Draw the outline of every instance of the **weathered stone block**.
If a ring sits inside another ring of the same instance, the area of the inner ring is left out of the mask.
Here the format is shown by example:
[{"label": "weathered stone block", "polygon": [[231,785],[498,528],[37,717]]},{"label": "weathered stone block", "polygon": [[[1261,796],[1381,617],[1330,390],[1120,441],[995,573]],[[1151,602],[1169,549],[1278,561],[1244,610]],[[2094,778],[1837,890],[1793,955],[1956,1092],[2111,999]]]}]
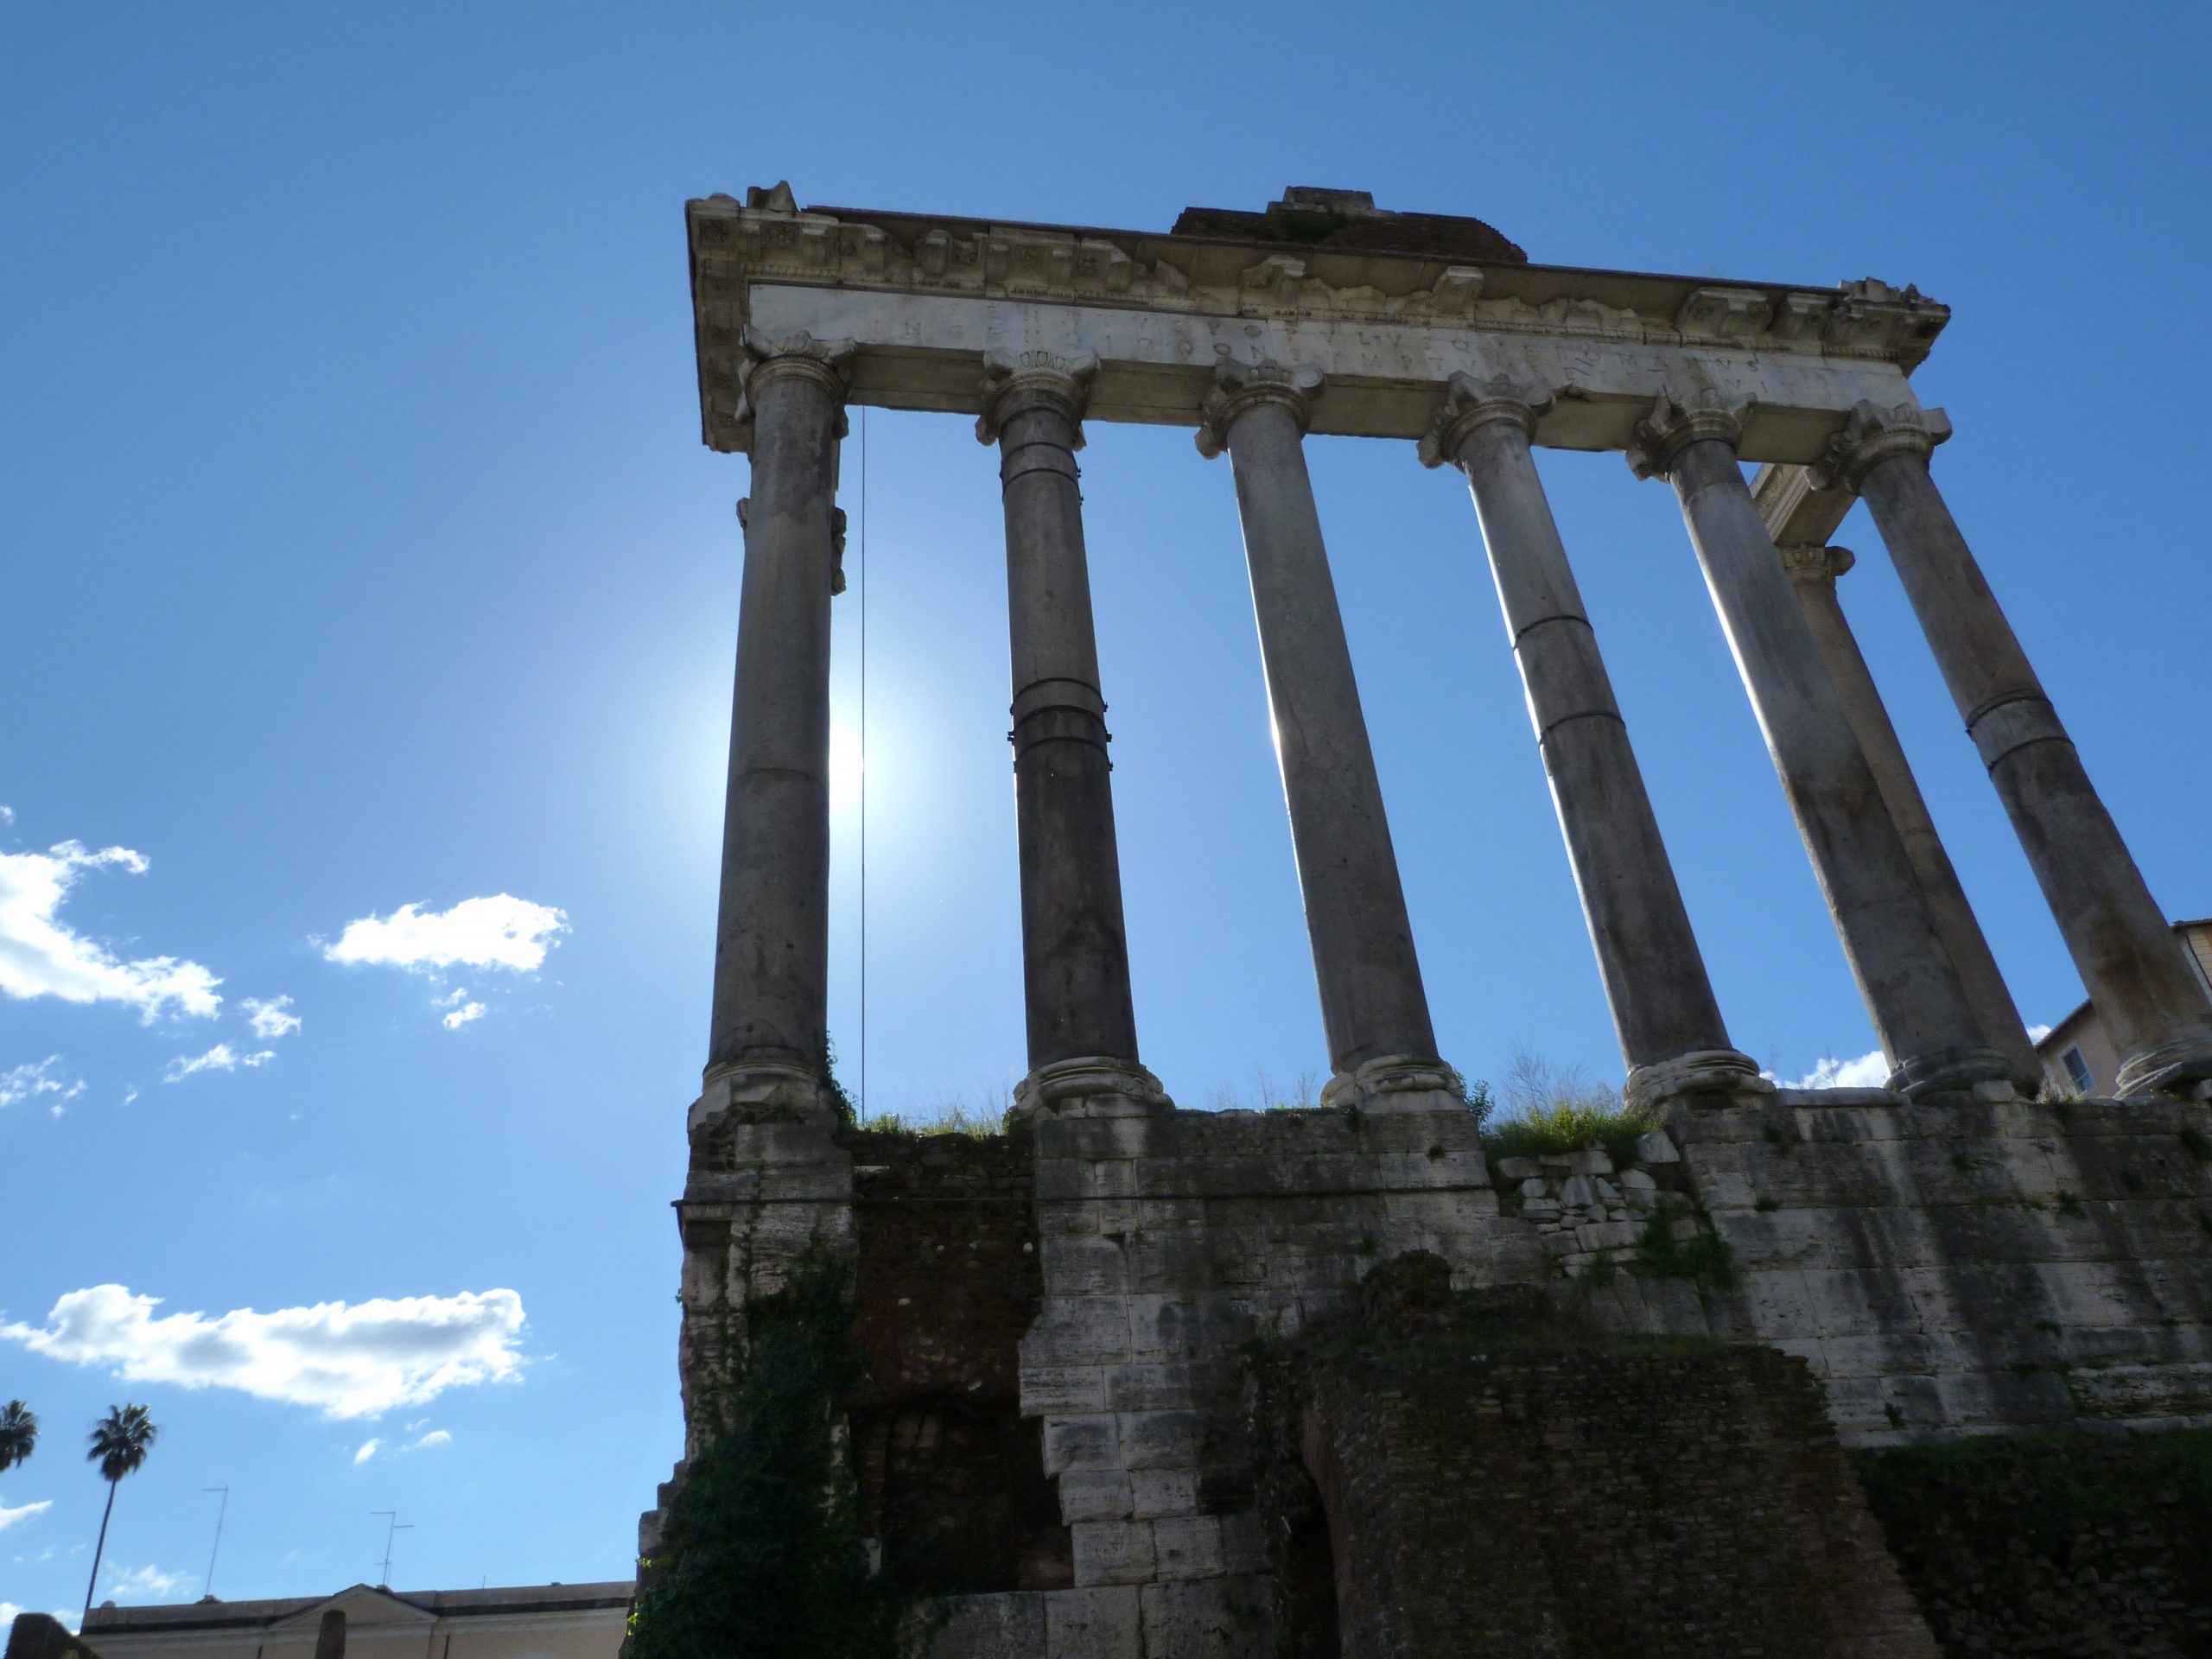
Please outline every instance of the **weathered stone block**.
[{"label": "weathered stone block", "polygon": [[1108,1403],[1116,1412],[1145,1411],[1228,1404],[1236,1400],[1239,1377],[1236,1365],[1226,1362],[1192,1361],[1128,1364],[1111,1368],[1105,1376]]},{"label": "weathered stone block", "polygon": [[1141,1612],[1138,1592],[1134,1587],[1081,1588],[1052,1593],[1045,1598],[1046,1621],[1046,1659],[1143,1659]]},{"label": "weathered stone block", "polygon": [[934,1603],[923,1615],[923,1627],[930,1632],[925,1652],[929,1659],[1035,1659],[1047,1649],[1046,1596],[1037,1592],[1005,1592],[947,1598]]},{"label": "weathered stone block", "polygon": [[1046,1294],[1052,1298],[1118,1295],[1128,1287],[1128,1266],[1122,1243],[1096,1236],[1046,1236],[1039,1240]]},{"label": "weathered stone block", "polygon": [[1196,1408],[1122,1412],[1117,1417],[1122,1466],[1132,1471],[1173,1467],[1194,1467],[1203,1462],[1215,1414]]},{"label": "weathered stone block", "polygon": [[1154,1579],[1157,1566],[1151,1522],[1128,1520],[1074,1522],[1071,1525],[1075,1580],[1077,1588],[1111,1585],[1141,1585]]},{"label": "weathered stone block", "polygon": [[1131,1514],[1137,1518],[1158,1520],[1162,1517],[1195,1514],[1199,1510],[1200,1471],[1195,1467],[1179,1468],[1149,1468],[1133,1471],[1128,1477],[1132,1497]]},{"label": "weathered stone block", "polygon": [[1117,1471],[1123,1467],[1118,1417],[1111,1414],[1065,1418],[1046,1417],[1043,1425],[1043,1457],[1045,1471],[1051,1475],[1071,1470]]},{"label": "weathered stone block", "polygon": [[1210,1515],[1184,1515],[1160,1518],[1153,1522],[1158,1577],[1163,1580],[1215,1578],[1226,1570],[1219,1518]]},{"label": "weathered stone block", "polygon": [[1127,1519],[1135,1514],[1131,1477],[1118,1470],[1070,1470],[1059,1473],[1057,1482],[1062,1519],[1067,1522]]},{"label": "weathered stone block", "polygon": [[1033,1328],[1021,1339],[1020,1349],[1022,1368],[1080,1366],[1126,1361],[1133,1356],[1128,1302],[1118,1296],[1049,1298]]},{"label": "weathered stone block", "polygon": [[1273,1651],[1272,1599],[1265,1584],[1257,1579],[1222,1577],[1187,1582],[1147,1586],[1141,1592],[1145,1659],[1261,1659]]},{"label": "weathered stone block", "polygon": [[1020,1371],[1020,1400],[1024,1414],[1070,1416],[1107,1410],[1108,1407],[1105,1367],[1024,1366]]}]

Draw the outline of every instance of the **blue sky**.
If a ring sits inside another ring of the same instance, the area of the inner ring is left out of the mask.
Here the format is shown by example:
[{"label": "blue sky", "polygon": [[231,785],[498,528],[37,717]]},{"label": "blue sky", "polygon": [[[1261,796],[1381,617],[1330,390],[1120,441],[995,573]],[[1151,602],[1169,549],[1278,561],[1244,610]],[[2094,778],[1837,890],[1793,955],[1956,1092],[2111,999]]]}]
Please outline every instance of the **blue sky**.
[{"label": "blue sky", "polygon": [[[218,1594],[308,1594],[373,1576],[393,1509],[403,1587],[626,1576],[635,1520],[676,1452],[674,1196],[704,1041],[745,464],[698,445],[682,217],[685,198],[790,178],[801,201],[1160,229],[1186,204],[1258,208],[1293,182],[1369,188],[1384,207],[1482,216],[1546,262],[1796,282],[1913,281],[1956,311],[1916,385],[1956,423],[1938,477],[2164,905],[2212,914],[2200,393],[2212,374],[2202,288],[2211,29],[2202,8],[1860,10],[1708,5],[1671,22],[1646,7],[1166,9],[656,6],[6,9],[0,35],[0,1391],[42,1414],[44,1449],[0,1480],[0,1607],[76,1608],[102,1495],[81,1437],[111,1401],[146,1400],[165,1434],[121,1496],[99,1593],[142,1601],[202,1594],[218,1498],[231,1488]],[[1205,1106],[1325,1065],[1226,471],[1173,430],[1094,429],[1086,503],[1144,1058],[1182,1102]],[[837,603],[839,741],[858,750],[860,587],[868,588],[868,1088],[872,1108],[914,1113],[1001,1093],[1023,1058],[995,469],[963,420],[874,414],[864,423],[868,518],[860,557],[860,420],[846,461],[855,589]],[[1619,1064],[1465,489],[1399,447],[1328,439],[1308,448],[1444,1052],[1471,1076],[1497,1077],[1517,1046],[1613,1078]],[[1734,1038],[1786,1077],[1873,1046],[1669,493],[1607,455],[1541,460]],[[1844,600],[2024,1015],[2055,1020],[2081,988],[1863,512]],[[861,1077],[857,787],[837,798],[832,1019],[849,1082]]]}]

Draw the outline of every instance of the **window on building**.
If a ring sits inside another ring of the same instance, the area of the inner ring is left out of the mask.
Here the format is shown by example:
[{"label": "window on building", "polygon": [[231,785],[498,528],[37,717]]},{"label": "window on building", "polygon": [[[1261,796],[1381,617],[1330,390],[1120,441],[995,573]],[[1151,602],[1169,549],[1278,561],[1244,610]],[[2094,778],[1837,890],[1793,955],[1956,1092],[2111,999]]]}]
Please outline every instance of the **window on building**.
[{"label": "window on building", "polygon": [[2084,1095],[2090,1092],[2093,1087],[2092,1073],[2078,1046],[2069,1046],[2062,1053],[2062,1062],[2075,1088]]}]

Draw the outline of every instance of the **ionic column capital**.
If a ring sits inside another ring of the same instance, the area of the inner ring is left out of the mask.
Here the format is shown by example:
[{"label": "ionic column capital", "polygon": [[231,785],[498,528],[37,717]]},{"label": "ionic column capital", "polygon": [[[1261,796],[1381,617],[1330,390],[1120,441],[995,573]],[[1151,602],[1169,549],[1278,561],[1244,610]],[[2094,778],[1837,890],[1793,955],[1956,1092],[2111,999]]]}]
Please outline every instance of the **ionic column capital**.
[{"label": "ionic column capital", "polygon": [[1244,412],[1263,403],[1276,403],[1291,410],[1302,434],[1310,428],[1312,404],[1325,388],[1325,377],[1316,370],[1265,360],[1249,364],[1226,359],[1216,366],[1215,387],[1202,404],[1203,422],[1194,439],[1199,453],[1210,460],[1225,452],[1230,427]]},{"label": "ionic column capital", "polygon": [[1855,404],[1840,431],[1832,438],[1821,458],[1808,469],[1815,488],[1857,491],[1868,472],[1882,461],[1900,454],[1916,455],[1924,461],[1936,445],[1948,440],[1953,429],[1942,409],[1923,410],[1909,404],[1886,409],[1866,400]]},{"label": "ionic column capital", "polygon": [[1723,393],[1708,387],[1680,393],[1662,389],[1656,397],[1650,410],[1637,426],[1625,457],[1632,471],[1641,479],[1667,475],[1679,453],[1691,442],[1715,439],[1734,448],[1740,441],[1742,423],[1749,404],[1731,404]]},{"label": "ionic column capital", "polygon": [[845,424],[842,409],[848,391],[849,363],[856,347],[853,339],[818,340],[804,331],[788,336],[771,336],[748,324],[742,333],[741,356],[741,390],[733,421],[747,440],[743,446],[749,452],[751,430],[761,391],[777,377],[804,378],[825,389],[840,407],[836,435],[844,436]]},{"label": "ionic column capital", "polygon": [[1012,352],[993,349],[983,353],[982,407],[975,427],[978,442],[994,444],[1015,400],[1027,393],[1057,404],[1074,427],[1074,448],[1084,446],[1082,423],[1092,382],[1099,368],[1098,359],[1088,353],[1063,356],[1038,349]]},{"label": "ionic column capital", "polygon": [[1815,543],[1803,543],[1777,545],[1784,567],[1793,582],[1802,586],[1835,580],[1854,567],[1855,556],[1849,549]]},{"label": "ionic column capital", "polygon": [[1423,465],[1433,468],[1457,462],[1459,448],[1470,434],[1481,426],[1495,421],[1508,421],[1516,424],[1526,436],[1533,437],[1538,418],[1552,406],[1553,394],[1548,387],[1522,384],[1503,375],[1479,381],[1463,371],[1450,377],[1445,398],[1430,429],[1418,442],[1417,452]]}]

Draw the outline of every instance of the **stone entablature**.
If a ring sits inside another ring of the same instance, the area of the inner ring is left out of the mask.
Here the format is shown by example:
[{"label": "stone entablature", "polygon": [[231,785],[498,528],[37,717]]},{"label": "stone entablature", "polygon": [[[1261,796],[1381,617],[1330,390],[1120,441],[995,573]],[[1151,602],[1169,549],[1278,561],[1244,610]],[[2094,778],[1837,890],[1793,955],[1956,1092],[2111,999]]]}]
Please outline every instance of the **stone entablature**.
[{"label": "stone entablature", "polygon": [[830,209],[798,210],[783,185],[688,204],[703,432],[710,448],[744,452],[745,333],[855,341],[850,401],[885,407],[976,413],[980,359],[993,349],[1092,353],[1101,362],[1090,419],[1195,425],[1217,361],[1273,359],[1311,365],[1338,383],[1314,415],[1315,433],[1418,438],[1453,373],[1541,379],[1563,394],[1536,441],[1577,449],[1621,448],[1652,397],[1670,384],[1712,385],[1746,404],[1745,460],[1811,462],[1858,401],[1910,402],[1907,380],[1949,316],[1948,307],[1871,277],[1828,289],[1497,262],[1453,263],[1434,255],[1321,245],[1290,251],[1281,243]]}]

